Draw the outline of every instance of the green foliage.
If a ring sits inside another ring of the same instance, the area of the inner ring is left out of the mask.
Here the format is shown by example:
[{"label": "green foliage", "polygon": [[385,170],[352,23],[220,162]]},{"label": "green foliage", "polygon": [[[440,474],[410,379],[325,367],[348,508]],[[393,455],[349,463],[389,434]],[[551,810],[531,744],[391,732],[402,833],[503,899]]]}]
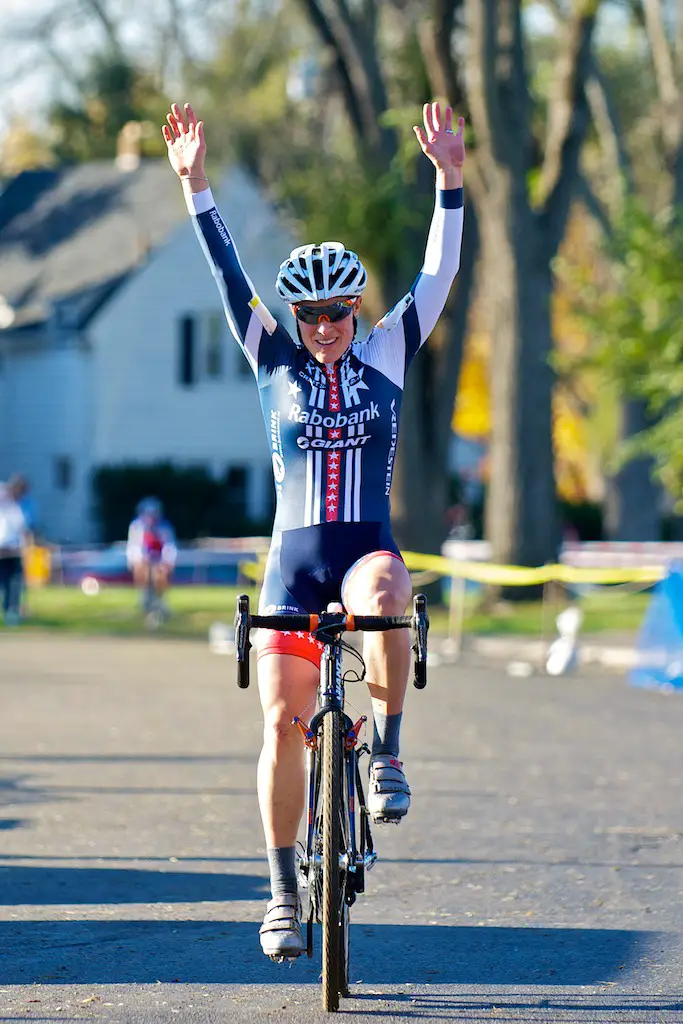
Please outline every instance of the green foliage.
[{"label": "green foliage", "polygon": [[246,517],[241,497],[231,489],[228,477],[217,481],[204,467],[184,467],[165,462],[150,464],[137,463],[101,466],[95,471],[92,482],[96,513],[99,523],[101,540],[110,543],[125,537],[139,499],[148,496],[156,496],[163,502],[166,516],[173,525],[180,540],[192,540],[200,536],[234,536],[270,533],[271,522],[253,522]]},{"label": "green foliage", "polygon": [[606,379],[616,384],[623,396],[645,400],[654,425],[625,443],[620,453],[621,462],[646,453],[654,457],[658,475],[670,492],[678,498],[683,488],[683,377],[683,225],[670,208],[654,218],[640,202],[633,200],[628,203],[611,236],[604,244],[604,255],[610,263],[606,281],[590,279],[585,272],[580,281],[574,273],[574,283],[579,285],[578,313],[594,341],[590,361],[601,370]]},{"label": "green foliage", "polygon": [[425,71],[416,37],[406,32],[381,37],[387,74],[396,104],[383,112],[379,125],[394,137],[396,156],[380,171],[365,162],[341,100],[338,82],[331,57],[295,5],[281,5],[264,21],[252,4],[243,3],[220,47],[216,60],[192,71],[192,89],[206,122],[210,158],[231,159],[248,167],[275,200],[296,221],[302,240],[338,239],[357,250],[372,272],[373,285],[365,299],[372,315],[384,312],[385,296],[376,294],[377,285],[394,302],[396,288],[407,287],[421,258],[406,241],[413,233],[422,233],[431,213],[432,195],[419,189],[415,170],[420,154],[411,126],[421,121],[420,101],[428,96]]},{"label": "green foliage", "polygon": [[117,135],[125,124],[136,120],[149,128],[143,133],[141,151],[145,156],[161,156],[164,151],[163,141],[157,127],[164,120],[167,102],[149,74],[116,53],[104,52],[92,56],[88,73],[83,84],[82,94],[74,104],[55,103],[48,114],[54,140],[54,153],[60,161],[79,162],[97,159],[111,159],[116,155]]}]

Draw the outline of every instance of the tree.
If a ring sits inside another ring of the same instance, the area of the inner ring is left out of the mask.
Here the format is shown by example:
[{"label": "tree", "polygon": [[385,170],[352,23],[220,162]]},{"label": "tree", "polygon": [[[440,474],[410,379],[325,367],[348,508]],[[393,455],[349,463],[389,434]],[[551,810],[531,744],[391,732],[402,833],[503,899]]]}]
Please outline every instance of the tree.
[{"label": "tree", "polygon": [[[611,46],[595,52],[588,94],[593,121],[600,144],[600,160],[593,173],[597,181],[597,196],[588,188],[583,188],[587,204],[608,237],[604,250],[607,259],[616,260],[611,272],[615,290],[601,296],[600,308],[591,307],[601,321],[599,359],[607,378],[618,385],[622,399],[621,431],[623,459],[611,493],[613,530],[621,539],[648,540],[659,536],[658,490],[653,478],[654,455],[660,478],[665,478],[660,443],[670,424],[652,422],[659,414],[650,387],[647,363],[635,361],[631,373],[624,364],[622,339],[615,333],[608,344],[610,319],[621,302],[628,309],[619,261],[636,257],[647,231],[657,231],[656,218],[676,229],[674,221],[681,216],[683,197],[683,97],[681,77],[683,14],[679,7],[673,20],[661,0],[632,0],[630,7],[635,44],[629,53]],[[641,282],[630,271],[629,284],[634,290],[633,307],[637,308],[642,283],[653,284],[644,270]],[[656,344],[651,358],[660,360]],[[639,384],[638,373],[645,372],[645,378]],[[648,349],[646,331],[641,338]],[[585,290],[580,301],[585,307]]]},{"label": "tree", "polygon": [[551,434],[553,375],[549,362],[552,349],[551,298],[553,287],[551,264],[563,237],[571,204],[579,179],[579,159],[590,121],[584,85],[588,77],[597,3],[579,0],[559,37],[555,82],[548,104],[547,127],[544,140],[535,135],[520,0],[465,0],[469,32],[467,67],[468,93],[477,143],[473,190],[481,226],[486,301],[493,344],[492,400],[495,413],[492,435],[487,520],[487,531],[496,561],[535,565],[554,559],[558,543]]},{"label": "tree", "polygon": [[157,126],[163,119],[167,104],[165,96],[155,87],[150,75],[113,50],[92,55],[89,71],[82,82],[80,100],[72,104],[61,102],[54,104],[48,114],[53,138],[53,150],[59,161],[74,162],[115,157],[117,150],[117,139],[124,126],[131,122],[141,122],[148,129],[142,133],[142,150],[146,156],[162,156],[163,148]]},{"label": "tree", "polygon": [[[184,67],[199,57],[222,5],[219,0],[160,0],[148,5],[121,4],[112,0],[56,0],[48,4],[22,5],[24,9],[9,13],[4,23],[4,36],[11,46],[6,47],[0,79],[7,88],[28,79],[40,68],[43,74],[53,69],[53,100],[46,115],[51,132],[43,134],[53,142],[53,157],[67,161],[109,158],[116,152],[116,137],[121,128],[130,121],[149,122],[149,129],[142,132],[142,153],[148,156],[164,155],[157,124],[165,117],[166,88],[180,79]],[[17,149],[16,139],[9,139],[13,151]],[[128,31],[134,22],[136,32]],[[26,145],[19,147],[26,155]]]},{"label": "tree", "polygon": [[621,453],[621,463],[635,457],[653,456],[658,476],[678,502],[683,494],[683,450],[680,441],[683,430],[683,227],[672,206],[654,218],[641,203],[631,199],[626,204],[622,213],[605,242],[610,271],[609,284],[584,280],[581,299],[584,320],[595,341],[593,358],[601,367],[606,378],[616,382],[623,393],[639,401],[647,413],[635,426]]},{"label": "tree", "polygon": [[3,138],[0,153],[0,176],[9,178],[17,175],[25,170],[32,170],[53,165],[55,157],[43,136],[32,129],[28,123],[22,119],[15,118],[11,121],[8,129]]}]

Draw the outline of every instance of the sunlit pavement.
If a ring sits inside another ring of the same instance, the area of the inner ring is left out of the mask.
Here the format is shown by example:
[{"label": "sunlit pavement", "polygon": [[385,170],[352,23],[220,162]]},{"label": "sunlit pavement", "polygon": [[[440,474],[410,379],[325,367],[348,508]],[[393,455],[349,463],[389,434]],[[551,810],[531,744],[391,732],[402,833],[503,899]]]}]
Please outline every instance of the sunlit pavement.
[{"label": "sunlit pavement", "polygon": [[[619,675],[514,678],[482,663],[434,668],[426,692],[409,692],[402,752],[415,801],[407,822],[375,832],[380,860],[368,879],[368,891],[354,911],[352,941],[353,998],[342,1003],[347,1021],[471,1021],[634,1022],[683,1021],[683,754],[683,694],[664,697],[631,689]],[[319,1004],[319,953],[290,967],[273,965],[259,953],[258,926],[267,894],[265,862],[253,784],[260,732],[256,689],[238,691],[231,662],[198,643],[55,638],[3,634],[0,645],[0,1021],[223,1022],[323,1020]],[[366,697],[357,684],[348,691],[353,703],[365,711]]]}]

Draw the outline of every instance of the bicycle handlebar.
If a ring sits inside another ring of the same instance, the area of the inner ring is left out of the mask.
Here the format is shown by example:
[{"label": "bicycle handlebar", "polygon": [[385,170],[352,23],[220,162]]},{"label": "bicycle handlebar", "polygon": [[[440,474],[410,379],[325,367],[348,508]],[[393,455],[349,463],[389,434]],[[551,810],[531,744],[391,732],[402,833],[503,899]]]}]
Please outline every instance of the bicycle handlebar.
[{"label": "bicycle handlebar", "polygon": [[383,631],[401,628],[409,628],[414,624],[411,616],[356,616],[339,613],[325,613],[321,615],[288,614],[263,616],[257,615],[250,616],[250,628],[262,628],[280,630],[314,632],[319,629],[331,628],[335,633],[345,631]]},{"label": "bicycle handlebar", "polygon": [[426,684],[427,635],[429,624],[425,595],[416,595],[413,602],[414,611],[412,616],[357,616],[333,612],[324,612],[319,615],[291,614],[267,615],[250,615],[248,594],[237,597],[237,608],[235,620],[235,641],[238,671],[238,686],[246,689],[249,685],[249,652],[251,645],[249,635],[251,628],[298,631],[331,635],[349,631],[384,631],[402,628],[414,628],[415,638],[412,648],[414,655],[414,686],[421,690]]}]

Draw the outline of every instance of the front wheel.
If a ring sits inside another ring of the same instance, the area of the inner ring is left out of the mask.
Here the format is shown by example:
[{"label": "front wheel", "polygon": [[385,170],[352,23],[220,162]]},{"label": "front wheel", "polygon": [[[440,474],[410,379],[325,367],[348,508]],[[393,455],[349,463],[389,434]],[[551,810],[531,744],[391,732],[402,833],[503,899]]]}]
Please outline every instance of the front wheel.
[{"label": "front wheel", "polygon": [[322,1006],[327,1011],[336,1011],[339,1006],[339,993],[347,990],[346,963],[346,952],[348,939],[344,942],[344,917],[348,922],[348,907],[342,905],[344,892],[341,882],[340,858],[342,842],[342,830],[341,826],[343,773],[343,719],[340,711],[329,711],[323,717],[322,758],[323,840],[322,845]]}]

